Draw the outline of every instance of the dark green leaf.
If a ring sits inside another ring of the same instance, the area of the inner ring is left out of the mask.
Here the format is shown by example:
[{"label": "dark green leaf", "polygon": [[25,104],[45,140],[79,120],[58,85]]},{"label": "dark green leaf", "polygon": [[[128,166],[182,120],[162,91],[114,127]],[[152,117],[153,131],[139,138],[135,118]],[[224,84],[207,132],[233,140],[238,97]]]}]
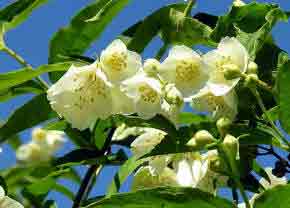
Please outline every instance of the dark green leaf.
[{"label": "dark green leaf", "polygon": [[119,194],[114,195],[110,197],[91,204],[85,208],[100,208],[98,207],[107,208],[117,207],[132,208],[168,208],[182,208],[187,207],[210,208],[232,208],[233,206],[229,201],[214,196],[208,193],[201,191],[197,189],[187,188],[176,188],[162,187],[164,188],[147,189],[135,192]]},{"label": "dark green leaf", "polygon": [[182,11],[186,8],[186,4],[173,4],[168,6],[167,6],[160,9],[148,16],[140,23],[135,24],[130,30],[127,30],[127,37],[128,35],[128,31],[133,32],[134,32],[133,36],[131,33],[130,37],[132,37],[131,41],[129,42],[128,47],[131,50],[141,53],[154,37],[158,35],[158,33],[162,28],[162,27],[166,26],[166,23],[170,22],[170,12],[172,8]]},{"label": "dark green leaf", "polygon": [[10,137],[24,130],[32,127],[42,122],[52,118],[56,116],[55,113],[53,113],[49,104],[46,97],[46,94],[42,94],[33,98],[14,112],[12,114],[8,119],[4,125],[0,128],[0,141],[2,142],[6,140]]},{"label": "dark green leaf", "polygon": [[290,192],[290,185],[285,185],[281,186],[277,186],[271,189],[269,189],[264,192],[256,199],[255,200],[254,207],[257,208],[267,208],[271,207],[280,208],[289,208],[290,206],[290,200],[289,196]]}]

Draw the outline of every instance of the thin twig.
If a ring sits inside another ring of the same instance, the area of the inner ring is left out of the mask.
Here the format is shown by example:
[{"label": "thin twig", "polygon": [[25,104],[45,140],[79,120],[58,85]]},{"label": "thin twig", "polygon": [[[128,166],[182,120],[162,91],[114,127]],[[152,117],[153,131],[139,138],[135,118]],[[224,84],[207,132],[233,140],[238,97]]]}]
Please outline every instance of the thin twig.
[{"label": "thin twig", "polygon": [[[21,65],[27,69],[25,70],[33,70],[33,67],[29,64],[19,55],[13,50],[6,46],[7,47],[5,47],[1,49],[13,58]],[[49,88],[48,84],[39,76],[35,78],[42,86],[45,90]]]}]

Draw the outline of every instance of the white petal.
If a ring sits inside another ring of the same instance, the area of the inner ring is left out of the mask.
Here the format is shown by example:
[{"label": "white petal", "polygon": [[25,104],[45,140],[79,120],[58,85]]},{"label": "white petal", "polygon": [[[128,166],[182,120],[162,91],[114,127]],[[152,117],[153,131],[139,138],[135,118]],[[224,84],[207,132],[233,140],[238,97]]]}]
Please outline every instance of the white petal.
[{"label": "white petal", "polygon": [[112,92],[113,111],[116,114],[130,114],[134,113],[134,105],[133,100],[132,98],[127,96],[124,92],[121,91],[119,87],[113,87]]},{"label": "white petal", "polygon": [[184,159],[179,162],[178,161],[177,168],[177,182],[182,186],[192,186],[194,183],[192,175],[192,170],[190,165],[186,159]]},{"label": "white petal", "polygon": [[1,185],[0,187],[0,202],[2,200],[5,195],[5,191]]},{"label": "white petal", "polygon": [[12,199],[7,196],[5,196],[0,202],[0,208],[23,208],[25,207],[18,202]]},{"label": "white petal", "polygon": [[249,55],[247,51],[243,45],[235,38],[232,38],[226,37],[222,39],[218,46],[218,50],[219,50],[221,54],[228,56],[229,56],[233,59],[234,63],[238,65],[243,73],[246,72],[249,59]]}]

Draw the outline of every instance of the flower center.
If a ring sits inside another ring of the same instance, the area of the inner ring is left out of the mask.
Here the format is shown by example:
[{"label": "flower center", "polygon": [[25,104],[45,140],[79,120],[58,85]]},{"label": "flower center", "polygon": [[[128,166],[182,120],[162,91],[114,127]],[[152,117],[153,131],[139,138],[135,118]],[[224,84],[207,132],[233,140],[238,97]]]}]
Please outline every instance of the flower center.
[{"label": "flower center", "polygon": [[200,63],[198,63],[192,60],[182,60],[177,63],[176,70],[176,78],[178,82],[187,82],[192,81],[195,79],[199,79],[197,78],[201,75],[200,72]]},{"label": "flower center", "polygon": [[139,87],[139,92],[142,100],[146,102],[155,103],[158,101],[158,93],[150,87],[147,85],[143,85]]},{"label": "flower center", "polygon": [[236,65],[233,61],[230,56],[223,56],[220,60],[215,63],[215,67],[219,70],[217,71],[224,72],[228,70],[228,69],[233,70],[233,69],[237,70],[239,69],[238,65]]},{"label": "flower center", "polygon": [[123,52],[121,53],[116,52],[106,57],[105,62],[105,64],[109,66],[113,71],[118,72],[119,72],[127,68],[127,54]]},{"label": "flower center", "polygon": [[86,80],[82,80],[84,81],[81,86],[75,89],[76,94],[77,92],[79,93],[79,97],[78,101],[74,103],[74,106],[78,107],[81,111],[86,105],[91,104],[92,104],[95,102],[97,97],[107,98],[107,94],[106,87],[107,87],[105,83],[102,79],[98,78],[94,72],[93,72],[89,74]]}]

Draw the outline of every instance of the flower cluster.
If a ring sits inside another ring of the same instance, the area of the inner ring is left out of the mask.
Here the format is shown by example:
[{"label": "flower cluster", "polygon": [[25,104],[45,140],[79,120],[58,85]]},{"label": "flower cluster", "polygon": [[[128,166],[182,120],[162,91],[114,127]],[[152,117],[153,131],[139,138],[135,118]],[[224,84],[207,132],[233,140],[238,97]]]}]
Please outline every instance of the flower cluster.
[{"label": "flower cluster", "polygon": [[166,116],[175,123],[178,123],[178,115],[182,108],[184,102],[190,102],[192,107],[198,110],[209,112],[216,120],[223,115],[233,120],[237,112],[237,103],[234,88],[239,81],[239,77],[228,78],[227,74],[238,73],[245,73],[248,66],[249,56],[246,50],[243,46],[237,39],[227,37],[222,39],[217,48],[203,55],[199,54],[190,48],[183,45],[176,45],[170,50],[167,58],[161,63],[157,60],[153,59],[147,59],[143,65],[140,55],[127,49],[126,45],[120,40],[113,41],[106,49],[101,52],[100,59],[94,63],[89,65],[78,67],[73,65],[58,82],[51,86],[47,93],[52,108],[61,116],[71,123],[73,127],[82,130],[91,127],[97,118],[106,118],[113,114],[131,114],[136,113],[141,117],[146,119],[152,117],[157,114],[162,114]]},{"label": "flower cluster", "polygon": [[64,136],[64,132],[60,131],[52,130],[46,130],[39,128],[37,128],[32,131],[32,139],[29,143],[21,145],[18,149],[17,148],[16,155],[17,159],[21,162],[30,162],[28,163],[39,162],[48,161],[57,150],[64,144],[65,140]]},{"label": "flower cluster", "polygon": [[[218,152],[214,149],[203,154],[202,155],[196,152],[192,153],[181,153],[166,155],[152,156],[145,159],[148,161],[148,165],[142,167],[136,172],[133,183],[133,189],[139,189],[151,187],[166,186],[175,186],[199,188],[210,193],[215,193],[217,187],[226,186],[227,177],[215,172],[213,167],[218,166],[215,164],[218,159]],[[126,127],[123,125],[118,127],[113,137],[114,140],[121,140],[131,135],[137,136],[131,145],[131,149],[135,157],[140,158],[149,152],[165,138],[166,134],[165,132],[152,128]],[[204,143],[208,143],[214,140],[214,138],[209,132],[202,130],[195,134],[188,144],[191,145],[195,139],[194,145]]]}]

